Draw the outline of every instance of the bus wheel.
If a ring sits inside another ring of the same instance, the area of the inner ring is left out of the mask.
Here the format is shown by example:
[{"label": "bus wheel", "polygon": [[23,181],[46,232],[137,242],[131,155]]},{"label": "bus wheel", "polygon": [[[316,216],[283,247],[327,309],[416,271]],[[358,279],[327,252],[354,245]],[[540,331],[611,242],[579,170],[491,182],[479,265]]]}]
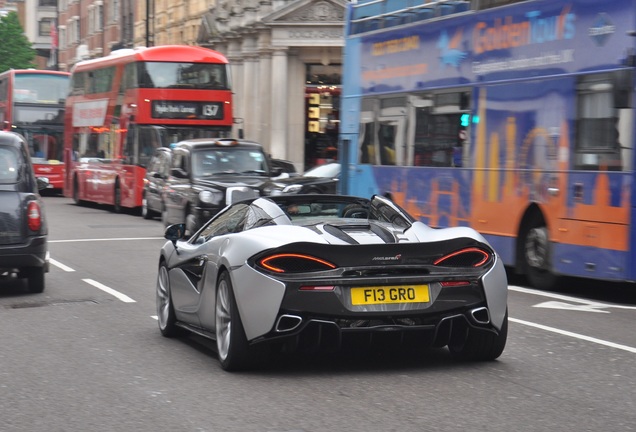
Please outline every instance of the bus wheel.
[{"label": "bus wheel", "polygon": [[557,277],[552,270],[551,254],[548,229],[545,225],[539,224],[530,227],[525,233],[522,241],[524,266],[525,273],[531,285],[537,288],[547,290],[554,288],[557,282]]},{"label": "bus wheel", "polygon": [[122,209],[121,202],[121,189],[118,181],[115,183],[114,196],[114,205],[113,203],[115,213],[121,213]]}]

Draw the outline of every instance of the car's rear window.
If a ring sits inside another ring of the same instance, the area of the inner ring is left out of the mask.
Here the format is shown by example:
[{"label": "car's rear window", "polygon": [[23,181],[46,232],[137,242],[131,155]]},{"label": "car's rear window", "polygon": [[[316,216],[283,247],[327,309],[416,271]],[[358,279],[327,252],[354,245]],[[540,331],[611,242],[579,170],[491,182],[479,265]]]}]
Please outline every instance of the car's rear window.
[{"label": "car's rear window", "polygon": [[7,184],[16,183],[18,180],[21,163],[22,163],[21,156],[17,149],[10,147],[0,146],[0,184]]}]

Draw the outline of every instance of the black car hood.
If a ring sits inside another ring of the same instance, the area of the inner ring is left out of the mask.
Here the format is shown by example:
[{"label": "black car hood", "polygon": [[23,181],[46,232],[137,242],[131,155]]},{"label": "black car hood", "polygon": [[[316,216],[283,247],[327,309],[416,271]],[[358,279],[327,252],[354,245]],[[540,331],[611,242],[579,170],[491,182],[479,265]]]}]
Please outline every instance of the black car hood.
[{"label": "black car hood", "polygon": [[194,180],[193,184],[201,187],[210,188],[227,189],[225,188],[233,187],[248,186],[252,188],[259,188],[264,183],[270,179],[266,177],[244,176],[228,176],[227,177],[211,179],[198,179]]},{"label": "black car hood", "polygon": [[308,177],[299,176],[295,177],[292,177],[273,181],[275,183],[283,185],[290,185],[297,184],[301,185],[312,184],[317,184],[329,182],[333,182],[333,178],[327,177]]}]

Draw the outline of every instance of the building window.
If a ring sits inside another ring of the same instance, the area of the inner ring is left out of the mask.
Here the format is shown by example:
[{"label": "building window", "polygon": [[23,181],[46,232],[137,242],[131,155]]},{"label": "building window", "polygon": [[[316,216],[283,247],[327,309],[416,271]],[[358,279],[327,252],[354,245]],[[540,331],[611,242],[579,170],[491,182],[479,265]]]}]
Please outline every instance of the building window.
[{"label": "building window", "polygon": [[56,7],[57,5],[57,0],[39,0],[39,6],[42,7]]},{"label": "building window", "polygon": [[119,21],[119,14],[120,4],[119,0],[113,0],[110,4],[111,8],[110,13],[110,22],[111,22],[115,23]]},{"label": "building window", "polygon": [[59,49],[63,50],[67,48],[68,47],[67,38],[66,26],[59,26],[58,31],[58,39]]},{"label": "building window", "polygon": [[51,28],[55,23],[55,19],[53,18],[42,18],[39,22],[39,27],[38,25],[39,31],[39,36],[50,36],[51,34]]},{"label": "building window", "polygon": [[103,29],[104,11],[104,7],[102,3],[103,2],[98,2],[96,8],[95,19],[96,17],[95,27],[96,31],[102,31]]}]

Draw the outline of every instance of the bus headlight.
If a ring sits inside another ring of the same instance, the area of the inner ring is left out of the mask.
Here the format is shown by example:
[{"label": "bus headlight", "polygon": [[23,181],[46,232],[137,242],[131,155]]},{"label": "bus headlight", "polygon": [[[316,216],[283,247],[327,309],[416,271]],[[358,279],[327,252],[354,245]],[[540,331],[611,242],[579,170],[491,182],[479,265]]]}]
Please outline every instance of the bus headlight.
[{"label": "bus headlight", "polygon": [[199,201],[203,203],[210,204],[219,204],[223,199],[223,192],[216,190],[208,190],[199,192]]}]

